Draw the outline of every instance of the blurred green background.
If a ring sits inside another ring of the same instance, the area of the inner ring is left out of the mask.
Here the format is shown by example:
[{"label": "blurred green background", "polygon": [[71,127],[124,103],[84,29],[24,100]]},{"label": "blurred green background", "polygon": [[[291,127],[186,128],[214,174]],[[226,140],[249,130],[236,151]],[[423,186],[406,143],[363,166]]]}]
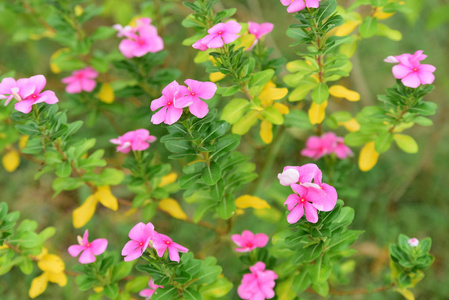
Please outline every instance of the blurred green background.
[{"label": "blurred green background", "polygon": [[[374,105],[377,96],[394,83],[390,65],[383,62],[384,57],[422,50],[429,56],[425,62],[436,66],[436,88],[426,99],[437,103],[439,108],[432,127],[415,127],[411,135],[415,137],[420,147],[419,154],[405,154],[394,147],[381,157],[376,167],[364,174],[355,167],[358,158],[353,158],[339,189],[340,198],[357,211],[353,228],[366,230],[354,247],[360,251],[354,258],[357,263],[348,285],[337,288],[344,289],[381,286],[385,284],[388,274],[388,244],[396,241],[399,232],[419,239],[429,236],[433,239],[432,253],[436,258],[433,267],[427,271],[425,278],[414,291],[418,299],[434,300],[449,299],[449,208],[447,204],[449,200],[449,123],[446,118],[449,113],[449,55],[449,5],[447,1],[429,0],[405,0],[406,4],[414,10],[410,15],[398,14],[384,22],[392,28],[402,32],[404,38],[399,42],[376,36],[361,42],[353,59],[354,67],[351,77],[343,83],[363,96],[360,102],[342,102],[330,104],[330,111],[345,109],[355,113],[366,105]],[[0,168],[0,201],[6,201],[12,210],[19,210],[22,218],[30,218],[39,222],[41,228],[54,225],[57,230],[49,245],[50,251],[61,254],[68,269],[77,261],[68,256],[65,249],[76,241],[75,235],[82,233],[71,226],[71,212],[86,191],[67,193],[52,197],[51,178],[47,175],[36,181],[32,179],[39,166],[22,159],[20,168],[11,174]],[[67,99],[60,79],[69,73],[53,74],[49,68],[50,56],[62,46],[48,39],[30,40],[28,29],[41,26],[36,15],[19,15],[7,9],[6,2],[17,0],[0,0],[0,75],[16,69],[16,78],[44,74],[48,79],[48,88],[55,90],[62,104]],[[298,58],[289,46],[292,40],[285,35],[286,28],[295,21],[292,15],[288,15],[279,0],[222,0],[215,9],[237,7],[237,21],[271,22],[275,24],[274,30],[267,39],[267,45],[275,48],[274,56],[282,56],[290,61]],[[232,254],[233,247],[226,239],[218,249],[211,232],[206,229],[157,215],[153,222],[160,231],[171,235],[178,241],[200,255],[217,255],[220,265],[225,266],[225,273],[233,282],[238,282],[243,270],[237,257]],[[159,1],[163,4],[172,3],[170,11],[164,13],[165,26],[163,36],[169,55],[166,66],[181,69],[181,82],[186,78],[208,79],[204,67],[193,64],[196,50],[180,45],[180,41],[194,33],[190,30],[182,27],[180,23],[190,12],[178,1]],[[92,237],[108,237],[110,250],[118,252],[126,241],[129,228],[139,220],[139,213],[125,217],[125,208],[116,213],[100,209],[89,225]],[[86,31],[91,32],[99,25],[127,24],[134,16],[154,12],[153,1],[121,0],[92,1],[87,2],[105,6],[102,16],[86,23]],[[299,153],[309,132],[292,133],[282,140],[282,147],[272,172],[271,185],[256,192],[283,212],[282,205],[277,196],[279,188],[275,175],[287,164],[301,165],[308,162]],[[32,277],[23,275],[17,268],[0,278],[0,300],[26,299]],[[237,218],[233,233],[246,229],[273,234],[287,222],[274,220],[261,222],[259,218],[247,212]],[[94,127],[82,127],[81,135],[98,138],[97,147],[107,148],[106,156],[113,157],[115,150],[107,141],[117,135],[105,120],[100,118]],[[160,136],[165,131],[149,125],[150,113],[149,109],[134,117],[118,111],[121,127],[130,130],[143,127]],[[70,279],[66,289],[50,284],[46,293],[37,299],[87,299],[87,293],[78,291],[74,280]],[[330,296],[330,299],[402,299],[399,294],[390,291],[378,294],[353,296]],[[264,155],[264,150],[253,146],[250,139],[240,147],[248,155]],[[119,39],[111,38],[96,46],[102,50],[115,49]],[[163,145],[158,144],[150,149],[164,153]],[[127,196],[127,191],[116,189],[117,196]],[[305,294],[302,299],[319,299],[314,295]],[[354,1],[339,1],[345,8]],[[235,294],[228,299],[238,299]],[[199,237],[206,242],[198,243]],[[116,99],[121,103],[127,99]]]}]

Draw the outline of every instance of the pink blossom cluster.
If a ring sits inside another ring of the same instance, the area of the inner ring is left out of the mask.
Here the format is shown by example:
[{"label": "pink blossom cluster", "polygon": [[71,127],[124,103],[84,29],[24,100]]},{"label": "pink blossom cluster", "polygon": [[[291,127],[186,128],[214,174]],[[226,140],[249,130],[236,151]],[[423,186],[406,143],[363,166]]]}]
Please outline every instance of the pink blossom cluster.
[{"label": "pink blossom cluster", "polygon": [[266,266],[263,262],[258,262],[249,268],[251,273],[244,275],[242,279],[241,283],[237,290],[238,294],[241,299],[254,300],[259,300],[270,299],[274,297],[275,293],[273,289],[275,285],[275,281],[278,277],[274,271],[270,270],[265,270]]},{"label": "pink blossom cluster", "polygon": [[145,300],[147,300],[151,299],[151,298],[158,288],[164,289],[163,288],[165,287],[158,285],[156,285],[153,280],[154,279],[150,279],[148,283],[149,288],[147,289],[145,289],[139,292],[139,296],[144,297],[145,297]]},{"label": "pink blossom cluster", "polygon": [[407,53],[397,56],[388,56],[384,61],[388,63],[393,63],[398,64],[392,68],[393,75],[397,79],[401,79],[402,83],[407,87],[416,88],[423,84],[431,84],[435,81],[435,77],[432,73],[436,70],[435,66],[428,64],[422,64],[419,62],[427,58],[427,55],[423,54],[423,50],[419,50],[412,54]]},{"label": "pink blossom cluster", "polygon": [[288,166],[284,168],[283,173],[277,174],[281,185],[290,186],[294,193],[288,196],[284,204],[290,212],[287,217],[287,221],[291,224],[298,222],[304,214],[308,222],[315,223],[318,221],[318,211],[330,211],[335,207],[338,197],[337,193],[335,188],[327,184],[322,182],[322,173],[316,164],[306,164],[300,167],[294,166]]},{"label": "pink blossom cluster", "polygon": [[162,38],[158,35],[156,26],[151,25],[151,18],[141,18],[136,21],[136,27],[126,26],[124,27],[118,24],[117,24],[112,27],[118,31],[117,37],[125,37],[119,45],[119,49],[123,55],[127,58],[137,57],[141,57],[150,52],[154,53],[163,50],[164,46]]},{"label": "pink blossom cluster", "polygon": [[242,26],[237,22],[232,20],[225,23],[219,23],[215,25],[208,30],[208,35],[194,43],[192,47],[199,50],[204,51],[208,49],[213,49],[220,48],[224,46],[224,44],[228,44],[233,42],[239,38],[239,34],[242,28]]},{"label": "pink blossom cluster", "polygon": [[68,253],[73,257],[77,257],[81,253],[82,253],[79,258],[79,262],[82,264],[86,264],[91,263],[96,261],[96,256],[100,255],[105,252],[106,249],[109,242],[105,239],[96,239],[89,243],[88,236],[88,230],[86,230],[82,238],[78,235],[78,245],[73,245],[68,248]]},{"label": "pink blossom cluster", "polygon": [[306,142],[306,148],[301,151],[301,155],[312,158],[316,160],[326,155],[330,155],[333,153],[340,159],[344,159],[348,157],[353,156],[353,152],[351,150],[348,146],[344,144],[344,138],[336,136],[333,132],[323,134],[322,136],[310,136]]},{"label": "pink blossom cluster", "polygon": [[187,86],[180,85],[175,80],[163,89],[161,97],[152,101],[151,104],[151,110],[153,111],[160,110],[152,116],[151,121],[154,124],[164,123],[169,125],[173,124],[179,120],[183,112],[183,107],[188,107],[190,112],[198,118],[203,118],[209,111],[208,105],[202,100],[209,100],[215,95],[217,88],[216,84],[211,82],[202,82],[191,79],[184,80]]},{"label": "pink blossom cluster", "polygon": [[131,229],[129,233],[129,237],[131,240],[127,242],[123,248],[121,253],[125,261],[131,261],[136,259],[143,255],[144,252],[149,246],[155,249],[159,257],[163,257],[164,253],[168,250],[170,260],[175,261],[179,263],[180,259],[179,252],[184,253],[188,252],[188,249],[176,243],[169,237],[154,230],[154,225],[150,222],[146,224],[140,222]]},{"label": "pink blossom cluster", "polygon": [[130,131],[119,137],[115,139],[111,139],[110,142],[117,145],[116,150],[123,153],[128,153],[132,150],[133,151],[141,151],[145,150],[150,147],[150,143],[156,142],[156,137],[150,134],[149,130],[143,129],[138,129],[134,131]]},{"label": "pink blossom cluster", "polygon": [[308,8],[318,8],[319,6],[319,1],[321,0],[280,0],[281,2],[284,6],[288,6],[287,11],[288,13],[292,13],[300,11],[307,7]]},{"label": "pink blossom cluster", "polygon": [[96,85],[95,79],[98,75],[97,71],[91,67],[86,67],[86,68],[79,70],[73,72],[71,76],[63,78],[62,82],[68,85],[66,87],[66,92],[72,94],[81,93],[82,91],[91,92],[95,89]]},{"label": "pink blossom cluster", "polygon": [[59,101],[54,92],[49,90],[45,91],[42,91],[46,84],[46,78],[42,75],[36,75],[29,78],[23,78],[16,80],[11,77],[4,78],[0,84],[0,99],[6,99],[5,106],[9,104],[13,98],[17,101],[14,106],[15,110],[19,111],[26,114],[31,111],[33,105],[44,102],[48,104],[54,104]]},{"label": "pink blossom cluster", "polygon": [[412,247],[417,247],[419,244],[419,240],[416,238],[411,238],[408,240],[408,244]]},{"label": "pink blossom cluster", "polygon": [[236,251],[241,252],[249,252],[255,249],[256,248],[262,248],[266,246],[268,242],[269,238],[266,234],[262,233],[255,234],[248,230],[244,230],[241,235],[237,234],[232,235],[231,238],[236,245],[241,248],[236,248]]}]

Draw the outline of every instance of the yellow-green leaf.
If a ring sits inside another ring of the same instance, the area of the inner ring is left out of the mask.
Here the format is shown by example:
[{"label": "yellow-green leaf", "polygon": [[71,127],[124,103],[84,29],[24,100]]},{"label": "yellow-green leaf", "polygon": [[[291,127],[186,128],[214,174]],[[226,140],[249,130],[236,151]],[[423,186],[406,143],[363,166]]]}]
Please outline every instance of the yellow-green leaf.
[{"label": "yellow-green leaf", "polygon": [[339,98],[344,98],[350,101],[354,101],[353,102],[361,100],[360,99],[360,94],[357,92],[350,90],[345,87],[341,85],[335,85],[331,87],[330,86],[329,93],[333,96]]},{"label": "yellow-green leaf", "polygon": [[359,166],[360,170],[365,172],[371,170],[376,164],[378,160],[379,155],[375,149],[375,143],[376,142],[372,141],[365,144],[360,153],[359,160]]},{"label": "yellow-green leaf", "polygon": [[162,187],[169,184],[174,183],[177,179],[178,175],[176,173],[172,172],[164,176],[158,186],[158,187]]},{"label": "yellow-green leaf", "polygon": [[178,202],[176,200],[169,198],[165,198],[167,199],[162,199],[159,203],[159,208],[164,211],[171,215],[172,217],[183,220],[189,219],[188,218],[186,214],[182,209]]},{"label": "yellow-green leaf", "polygon": [[396,288],[393,290],[401,294],[405,299],[410,300],[415,300],[415,298],[412,292],[409,290],[405,288]]},{"label": "yellow-green leaf", "polygon": [[14,149],[13,149],[11,150],[10,150],[3,155],[2,162],[4,167],[6,171],[11,172],[15,171],[18,167],[20,163],[20,156],[18,151]]},{"label": "yellow-green leaf", "polygon": [[110,187],[107,185],[106,186],[102,186],[97,188],[97,190],[94,195],[99,202],[104,206],[114,211],[118,210],[118,201],[116,197],[111,193]]},{"label": "yellow-green leaf", "polygon": [[103,83],[100,89],[98,94],[98,98],[103,102],[108,104],[113,103],[115,98],[114,91],[109,83]]},{"label": "yellow-green leaf", "polygon": [[310,122],[313,126],[315,124],[319,124],[324,120],[325,114],[325,110],[327,106],[328,102],[326,101],[321,104],[317,104],[313,102],[310,107],[308,113],[309,118]]},{"label": "yellow-green leaf", "polygon": [[48,276],[45,272],[39,276],[34,278],[32,281],[31,286],[29,290],[29,297],[31,298],[35,298],[45,292],[48,282]]},{"label": "yellow-green leaf", "polygon": [[260,136],[263,142],[267,144],[271,143],[273,138],[272,128],[272,124],[269,122],[265,120],[264,119],[261,123],[260,132]]},{"label": "yellow-green leaf", "polygon": [[246,134],[255,123],[257,120],[261,112],[252,110],[253,111],[250,111],[242,118],[232,126],[232,133],[242,135]]},{"label": "yellow-green leaf", "polygon": [[342,25],[336,28],[335,36],[346,36],[348,35],[356,29],[362,22],[361,20],[355,20],[353,21],[348,21],[346,22]]},{"label": "yellow-green leaf", "polygon": [[80,228],[84,226],[91,219],[95,212],[97,203],[98,202],[97,198],[93,195],[90,195],[84,202],[80,207],[76,208],[73,212],[73,226],[76,228]]},{"label": "yellow-green leaf", "polygon": [[286,280],[282,281],[281,283],[277,284],[275,289],[277,298],[279,300],[292,300],[296,298],[296,293],[293,291],[292,286],[294,278],[294,276],[292,276]]},{"label": "yellow-green leaf", "polygon": [[401,148],[404,152],[411,153],[417,153],[418,151],[418,146],[417,142],[410,136],[408,135],[398,134],[394,134],[394,139],[400,149]]},{"label": "yellow-green leaf", "polygon": [[247,195],[243,195],[236,199],[236,207],[244,209],[247,208],[261,209],[270,208],[270,205],[264,200],[256,196]]}]

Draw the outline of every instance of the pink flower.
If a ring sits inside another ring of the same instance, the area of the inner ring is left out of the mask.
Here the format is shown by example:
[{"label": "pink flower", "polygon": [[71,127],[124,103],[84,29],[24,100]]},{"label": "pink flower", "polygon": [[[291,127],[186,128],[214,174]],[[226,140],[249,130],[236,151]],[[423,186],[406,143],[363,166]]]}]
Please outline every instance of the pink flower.
[{"label": "pink flower", "polygon": [[273,289],[275,285],[275,281],[278,277],[274,271],[269,270],[265,270],[266,265],[262,262],[258,262],[250,268],[251,273],[244,275],[242,279],[241,283],[237,291],[240,298],[250,300],[259,300],[270,299],[274,297],[275,293]]},{"label": "pink flower", "polygon": [[288,6],[287,11],[287,12],[291,13],[300,11],[307,7],[310,8],[318,8],[319,6],[319,1],[321,0],[281,0],[281,2],[284,6]]},{"label": "pink flower", "polygon": [[151,110],[154,111],[160,108],[162,108],[152,116],[151,121],[154,124],[159,124],[163,122],[166,124],[170,125],[178,121],[182,114],[183,110],[184,109],[175,107],[175,101],[176,101],[184,96],[189,92],[187,88],[179,85],[175,80],[163,89],[162,93],[162,97],[156,99],[151,102]]},{"label": "pink flower", "polygon": [[241,235],[237,234],[232,235],[232,239],[237,246],[242,247],[240,248],[236,248],[236,251],[241,252],[247,252],[251,251],[256,248],[260,248],[265,247],[268,242],[269,238],[266,234],[262,233],[255,234],[250,231],[246,230],[244,230]]},{"label": "pink flower", "polygon": [[419,240],[416,238],[412,238],[408,240],[409,245],[412,247],[417,247],[419,244]]},{"label": "pink flower", "polygon": [[420,64],[420,61],[424,60],[427,56],[423,54],[423,50],[418,50],[413,55],[408,53],[393,57],[388,57],[385,61],[399,64],[393,67],[392,71],[395,78],[400,79],[405,86],[413,88],[417,88],[422,84],[430,84],[434,82],[435,78],[433,73],[436,69],[433,65],[425,64]]},{"label": "pink flower", "polygon": [[206,43],[204,43],[203,39],[201,39],[199,40],[192,45],[193,48],[203,51],[205,51],[209,48],[208,47]]},{"label": "pink flower", "polygon": [[208,105],[200,99],[207,100],[212,98],[215,94],[217,87],[215,83],[209,82],[202,82],[190,79],[185,80],[185,82],[188,87],[188,90],[186,95],[176,100],[175,105],[176,108],[183,108],[188,106],[191,113],[199,118],[203,118],[209,112]]},{"label": "pink flower", "polygon": [[89,243],[88,238],[88,230],[86,230],[82,238],[78,235],[78,241],[79,245],[73,245],[68,248],[68,252],[72,257],[76,257],[82,252],[81,256],[79,258],[79,262],[83,264],[87,264],[96,261],[96,256],[100,255],[105,252],[106,249],[109,242],[105,239],[96,239]]},{"label": "pink flower", "polygon": [[290,166],[285,167],[282,174],[277,175],[282,185],[290,185],[295,194],[290,194],[284,204],[290,212],[287,218],[287,221],[292,224],[300,220],[305,211],[306,218],[309,222],[316,223],[318,220],[317,210],[324,211],[331,211],[335,206],[338,199],[337,193],[334,187],[322,182],[322,171],[314,164],[307,164],[300,167]]},{"label": "pink flower", "polygon": [[140,129],[128,132],[121,136],[115,139],[111,139],[110,142],[118,145],[116,149],[120,152],[129,154],[130,150],[137,151],[141,151],[145,150],[150,147],[150,143],[156,141],[156,137],[149,134],[149,131],[145,129]]},{"label": "pink flower", "polygon": [[[232,20],[225,23],[221,23],[217,24],[208,30],[209,34],[195,44],[199,43],[207,46],[207,48],[213,48],[211,49],[220,48],[224,45],[233,42],[239,38],[238,34],[241,30],[242,26],[237,22]],[[201,47],[204,48],[204,46]]]},{"label": "pink flower", "polygon": [[129,233],[129,237],[131,240],[126,243],[122,250],[121,255],[125,256],[124,261],[130,261],[135,260],[141,256],[148,246],[150,241],[153,237],[155,233],[153,224],[150,222],[146,224],[140,222],[131,229]]},{"label": "pink flower", "polygon": [[149,300],[156,291],[159,288],[163,289],[165,287],[158,285],[154,284],[154,283],[153,279],[150,279],[148,283],[149,289],[145,289],[139,292],[139,296],[144,297],[146,297],[145,300]]},{"label": "pink flower", "polygon": [[310,136],[306,142],[306,148],[301,151],[301,155],[317,160],[325,155],[329,155],[333,153],[340,159],[344,159],[348,157],[353,155],[351,149],[344,144],[344,137],[337,137],[334,133],[331,132],[323,134],[321,137],[315,136]]},{"label": "pink flower", "polygon": [[260,24],[252,22],[248,22],[249,26],[249,33],[255,35],[256,40],[260,39],[263,36],[269,33],[273,30],[274,25],[271,23],[264,23]]},{"label": "pink flower", "polygon": [[153,248],[156,249],[157,253],[159,257],[163,257],[164,253],[168,248],[169,256],[169,257],[171,261],[175,261],[179,263],[180,259],[179,253],[177,252],[185,253],[189,251],[188,249],[176,243],[169,237],[165,235],[155,232],[155,234],[153,240]]},{"label": "pink flower", "polygon": [[42,75],[38,75],[28,78],[23,78],[16,81],[12,78],[4,78],[0,84],[0,99],[7,99],[4,104],[7,105],[13,98],[18,101],[14,106],[16,110],[26,114],[32,110],[32,105],[43,102],[50,104],[54,104],[59,101],[54,92],[52,91],[46,91],[42,92],[46,84],[46,78]]},{"label": "pink flower", "polygon": [[93,91],[96,86],[96,82],[94,79],[98,76],[98,72],[91,67],[89,67],[73,72],[71,76],[63,78],[62,82],[68,85],[66,87],[66,92],[71,94],[80,93],[83,91],[89,92]]},{"label": "pink flower", "polygon": [[114,25],[114,27],[118,32],[118,36],[126,37],[126,39],[122,40],[119,46],[119,49],[123,55],[127,58],[137,57],[141,57],[150,52],[154,53],[163,50],[164,46],[162,38],[158,35],[156,27],[150,24],[152,19],[146,18],[142,18],[137,21],[137,26],[133,28],[129,28],[128,26],[122,27],[119,25]]}]

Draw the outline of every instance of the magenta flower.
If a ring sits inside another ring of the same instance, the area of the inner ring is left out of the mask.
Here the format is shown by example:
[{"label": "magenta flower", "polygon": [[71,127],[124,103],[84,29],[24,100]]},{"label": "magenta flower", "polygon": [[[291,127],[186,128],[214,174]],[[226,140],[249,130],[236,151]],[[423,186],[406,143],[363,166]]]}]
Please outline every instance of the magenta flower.
[{"label": "magenta flower", "polygon": [[5,104],[6,106],[13,98],[18,101],[14,106],[16,110],[26,114],[32,110],[32,105],[43,102],[50,104],[54,104],[59,101],[54,92],[49,90],[42,92],[46,84],[46,78],[42,75],[37,75],[29,78],[23,78],[16,81],[12,78],[4,78],[0,84],[0,99],[6,99]]},{"label": "magenta flower", "polygon": [[139,296],[144,297],[146,297],[145,300],[149,300],[156,291],[159,288],[163,289],[165,287],[158,285],[154,284],[154,283],[153,279],[150,279],[148,283],[149,289],[145,289],[139,292]]},{"label": "magenta flower", "polygon": [[[239,33],[242,27],[238,22],[232,20],[225,23],[221,23],[217,24],[208,30],[209,34],[195,44],[199,43],[208,46],[206,47],[214,49],[223,47],[225,43],[226,44],[233,42],[239,38]],[[201,47],[204,48],[204,46]]]},{"label": "magenta flower", "polygon": [[208,105],[200,99],[207,100],[212,98],[215,94],[217,87],[215,83],[209,82],[202,82],[190,79],[184,81],[188,87],[188,90],[186,95],[176,100],[175,105],[176,108],[180,108],[189,107],[190,112],[194,115],[199,118],[203,118],[209,112]]},{"label": "magenta flower", "polygon": [[318,8],[319,6],[319,1],[321,0],[281,0],[281,2],[284,6],[288,6],[287,11],[289,13],[297,12],[302,10],[307,7],[308,8]]},{"label": "magenta flower", "polygon": [[63,78],[62,82],[68,85],[66,87],[66,92],[71,94],[80,93],[83,91],[92,92],[96,86],[96,82],[94,79],[98,76],[98,72],[91,67],[89,67],[73,72],[71,76]]},{"label": "magenta flower", "polygon": [[137,26],[133,28],[128,26],[122,27],[119,25],[115,25],[112,27],[118,31],[118,37],[126,37],[119,45],[119,49],[123,55],[127,58],[137,57],[141,57],[150,52],[154,53],[163,50],[164,46],[162,38],[158,35],[156,27],[150,24],[152,19],[146,18],[142,18],[137,21]]},{"label": "magenta flower", "polygon": [[416,238],[412,238],[408,240],[409,245],[412,247],[417,247],[419,244],[419,240]]},{"label": "magenta flower", "polygon": [[131,261],[136,259],[140,257],[146,249],[155,234],[154,227],[152,223],[150,222],[146,224],[140,222],[131,229],[129,233],[129,237],[131,240],[126,243],[122,250],[121,255],[126,257],[123,259],[126,261]]},{"label": "magenta flower", "polygon": [[231,237],[233,241],[237,246],[242,248],[236,248],[236,251],[241,252],[247,252],[251,251],[256,248],[261,248],[265,247],[268,242],[269,238],[266,234],[262,233],[255,234],[250,231],[246,230],[244,230],[241,235],[237,234],[232,235]]},{"label": "magenta flower", "polygon": [[163,122],[166,124],[170,125],[178,121],[182,114],[183,110],[182,108],[177,108],[175,105],[175,101],[185,96],[189,92],[187,88],[179,85],[175,80],[163,89],[162,93],[162,97],[156,99],[151,102],[151,110],[154,111],[160,108],[162,108],[152,116],[151,121],[154,124],[159,124]]},{"label": "magenta flower", "polygon": [[249,268],[251,273],[244,275],[242,279],[241,283],[237,291],[240,298],[250,300],[259,300],[270,299],[274,297],[275,293],[273,289],[275,285],[275,281],[278,277],[274,271],[269,270],[265,270],[266,265],[262,262],[258,262]]},{"label": "magenta flower", "polygon": [[162,258],[164,254],[167,249],[168,249],[169,255],[169,257],[171,261],[175,261],[179,263],[180,259],[179,253],[177,252],[185,253],[189,251],[188,249],[174,242],[173,241],[170,237],[166,236],[166,235],[155,232],[155,234],[153,240],[153,248],[157,251],[157,255]]},{"label": "magenta flower", "polygon": [[255,35],[256,40],[258,40],[263,36],[269,33],[273,30],[274,24],[270,23],[264,23],[260,24],[252,22],[248,22],[249,26],[249,33]]},{"label": "magenta flower", "polygon": [[193,48],[203,51],[206,51],[208,48],[207,44],[202,40],[204,39],[201,39],[199,40],[192,45]]},{"label": "magenta flower", "polygon": [[105,239],[96,239],[91,242],[88,241],[88,230],[86,230],[82,238],[78,235],[78,241],[79,245],[73,245],[68,248],[68,252],[72,257],[76,257],[82,252],[81,256],[79,258],[79,262],[82,264],[86,264],[91,263],[96,261],[96,256],[100,255],[105,252],[106,249],[109,242]]},{"label": "magenta flower", "polygon": [[391,63],[399,63],[398,65],[394,66],[392,70],[393,74],[396,79],[401,79],[402,83],[407,87],[416,88],[423,84],[430,84],[434,82],[435,78],[433,74],[436,69],[433,65],[425,64],[421,64],[420,61],[424,60],[427,56],[423,54],[423,50],[419,50],[412,54],[408,54],[408,53],[397,56],[391,56],[387,57],[384,61]]},{"label": "magenta flower", "polygon": [[151,135],[148,130],[144,129],[139,129],[137,130],[128,132],[121,136],[115,139],[111,139],[110,142],[118,145],[116,149],[118,152],[127,153],[131,150],[136,151],[141,151],[145,150],[150,147],[150,143],[156,141],[156,137]]},{"label": "magenta flower", "polygon": [[306,148],[301,151],[301,155],[317,160],[323,156],[328,155],[335,153],[339,159],[344,159],[350,156],[353,156],[353,153],[349,147],[344,144],[344,137],[337,137],[334,133],[331,132],[323,134],[321,137],[315,136],[310,136],[306,142]]}]

